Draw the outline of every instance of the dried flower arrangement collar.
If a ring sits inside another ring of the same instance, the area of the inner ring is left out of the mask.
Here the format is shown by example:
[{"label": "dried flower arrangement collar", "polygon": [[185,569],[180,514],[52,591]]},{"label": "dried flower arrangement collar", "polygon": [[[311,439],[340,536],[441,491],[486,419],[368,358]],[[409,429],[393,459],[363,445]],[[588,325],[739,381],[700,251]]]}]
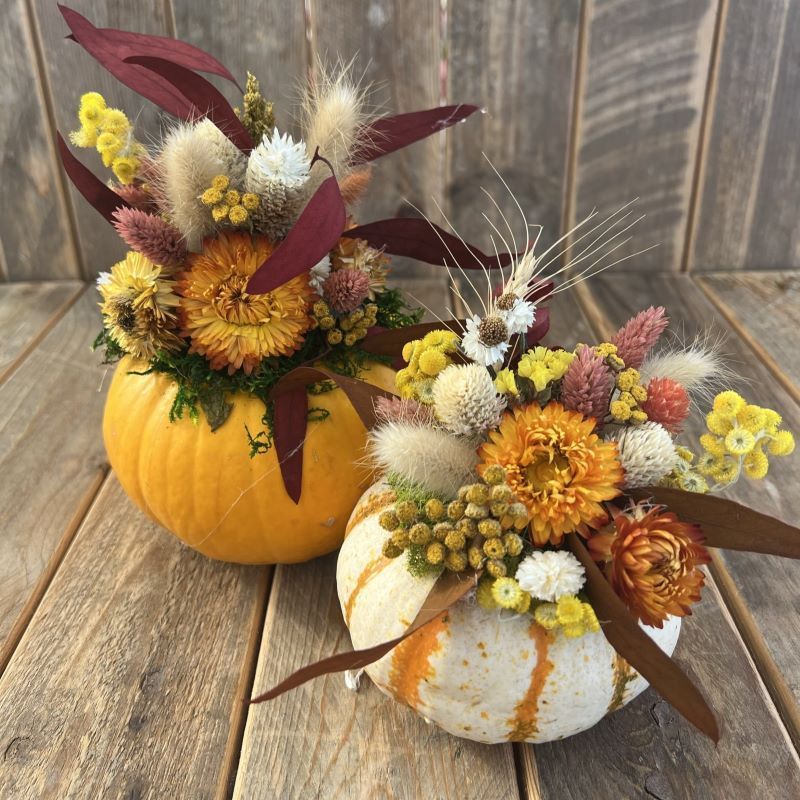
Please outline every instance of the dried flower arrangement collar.
[{"label": "dried flower arrangement collar", "polygon": [[[306,89],[301,110],[302,138],[297,140],[276,128],[272,104],[262,97],[257,80],[249,74],[240,110],[234,110],[218,90],[197,72],[209,72],[236,83],[228,69],[197,47],[175,40],[112,29],[98,29],[74,10],[59,6],[74,39],[117,79],[180,120],[154,146],[144,146],[128,116],[95,91],[80,97],[79,126],[69,137],[75,147],[95,149],[115,179],[106,185],[76,159],[61,136],[58,144],[66,172],[85,198],[116,230],[131,252],[98,279],[104,327],[97,341],[110,361],[132,355],[142,372],[166,373],[178,386],[170,418],[204,416],[214,429],[226,422],[234,392],[247,392],[265,401],[264,431],[249,437],[253,455],[276,445],[287,490],[296,502],[300,495],[303,440],[308,416],[290,411],[304,405],[306,388],[342,387],[365,422],[373,422],[371,398],[382,391],[357,378],[366,361],[396,358],[404,341],[414,336],[420,312],[407,308],[400,293],[386,287],[388,254],[409,255],[437,263],[444,258],[443,242],[425,222],[398,219],[357,226],[350,211],[369,183],[373,160],[465,119],[478,108],[467,104],[377,118],[367,111],[365,91],[350,79],[348,69],[322,76]],[[480,256],[488,267],[509,259]]]},{"label": "dried flower arrangement collar", "polygon": [[[463,302],[480,306],[463,321],[450,321],[403,347],[404,368],[397,373],[398,399],[378,398],[378,423],[371,433],[372,458],[394,491],[395,504],[380,514],[385,559],[404,558],[412,576],[439,576],[416,618],[401,637],[365,650],[341,654],[302,669],[254,701],[267,700],[319,674],[369,665],[469,593],[480,606],[501,615],[528,615],[551,635],[575,638],[602,631],[611,646],[691,722],[716,741],[717,722],[699,691],[638,624],[661,628],[667,618],[688,616],[700,597],[709,545],[800,558],[800,530],[713,494],[744,476],[756,480],[764,478],[772,460],[791,454],[795,442],[776,411],[753,404],[724,386],[732,376],[715,349],[702,338],[683,348],[660,344],[669,319],[664,308],[651,307],[634,316],[609,341],[549,348],[537,342],[548,328],[540,301],[606,266],[626,216],[617,214],[589,232],[603,231],[563,268],[570,277],[554,289],[547,254],[537,255],[529,243],[493,293],[489,273],[482,291],[468,276]],[[680,443],[679,436],[692,406],[709,404],[705,432],[696,443]],[[574,268],[590,253],[602,254],[580,273]],[[581,240],[588,219],[571,234]]]}]

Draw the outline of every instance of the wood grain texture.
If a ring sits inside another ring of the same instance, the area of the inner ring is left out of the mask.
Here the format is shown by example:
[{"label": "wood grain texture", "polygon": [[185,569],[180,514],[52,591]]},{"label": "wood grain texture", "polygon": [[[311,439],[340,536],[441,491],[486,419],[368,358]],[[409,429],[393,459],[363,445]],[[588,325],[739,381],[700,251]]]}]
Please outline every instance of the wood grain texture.
[{"label": "wood grain texture", "polygon": [[[159,112],[154,106],[116,80],[76,43],[65,39],[68,29],[55,3],[50,0],[31,0],[45,58],[46,74],[56,125],[64,135],[78,127],[77,111],[81,94],[90,91],[99,91],[111,106],[122,108],[135,123],[136,134],[145,143],[158,136],[161,128]],[[168,4],[161,0],[99,3],[94,0],[71,0],[69,5],[99,27],[113,27],[145,33],[169,35],[171,22],[167,15]],[[127,249],[111,226],[70,186],[70,197],[77,223],[79,243],[86,277],[92,279],[101,271],[122,258]],[[102,180],[107,180],[113,174],[102,166],[99,154],[95,150],[73,148],[74,154]]]},{"label": "wood grain texture", "polygon": [[800,402],[800,352],[797,347],[796,332],[800,326],[800,275],[795,272],[758,272],[709,275],[701,277],[698,282],[728,321],[749,343],[798,402]]},{"label": "wood grain texture", "polygon": [[[554,4],[543,0],[499,0],[489,3],[478,0],[454,0],[448,3],[447,54],[447,102],[471,102],[486,107],[486,113],[447,132],[448,213],[458,230],[469,241],[491,249],[492,228],[481,216],[485,212],[508,240],[509,235],[499,213],[481,190],[483,186],[495,197],[504,215],[511,221],[516,238],[524,244],[525,228],[515,204],[482,153],[486,154],[508,184],[531,223],[544,226],[539,249],[547,248],[560,234],[564,186],[566,176],[574,65],[578,35],[580,3],[576,0]],[[499,250],[505,247],[494,233]]]},{"label": "wood grain texture", "polygon": [[248,689],[240,681],[252,630],[261,612],[267,569],[217,563],[192,552],[134,510],[113,477],[102,489],[0,683],[0,747],[6,756],[0,760],[0,795],[17,800],[76,797],[162,798],[167,797],[210,798],[224,781],[226,744],[235,731],[232,722]]},{"label": "wood grain texture", "polygon": [[[248,69],[259,79],[263,95],[275,103],[276,121],[280,131],[296,131],[293,121],[298,84],[305,78],[308,58],[303,0],[284,0],[267,4],[256,0],[233,0],[202,8],[193,0],[172,0],[176,37],[202,48],[219,60],[231,71],[244,89]],[[226,80],[209,77],[234,106],[241,106],[242,97],[234,85]]]},{"label": "wood grain texture", "polygon": [[591,4],[581,117],[577,120],[578,150],[575,172],[575,219],[582,220],[594,207],[606,215],[637,197],[636,212],[646,214],[635,240],[616,254],[623,255],[657,243],[660,247],[636,258],[633,267],[644,270],[678,270],[682,256],[717,4],[715,0],[678,0],[669,3],[643,2],[636,0],[596,0]]},{"label": "wood grain texture", "polygon": [[[711,798],[768,797],[774,790],[773,776],[781,774],[779,795],[788,797],[800,792],[800,764],[716,592],[709,585],[693,616],[684,622],[675,659],[702,690],[714,709],[720,722],[721,738],[718,747],[696,731],[651,689],[631,703],[586,732],[565,740],[535,747],[541,795],[545,800],[576,800],[588,797],[651,797],[673,800]],[[593,769],[585,769],[587,754],[591,754]]]},{"label": "wood grain texture", "polygon": [[[367,798],[518,798],[511,744],[491,748],[455,738],[424,721],[412,711],[383,696],[364,675],[358,693],[346,689],[342,674],[333,674],[311,682],[268,703],[250,707],[233,798],[237,799],[290,800],[313,797],[360,800]],[[253,693],[262,692],[302,665],[351,647],[337,599],[335,581],[335,554],[303,565],[277,567],[267,614]]]},{"label": "wood grain texture", "polygon": [[25,0],[8,0],[0,5],[0,99],[4,112],[0,117],[0,174],[6,200],[4,213],[0,217],[0,241],[7,260],[5,278],[9,280],[38,280],[80,277],[80,268],[64,195],[64,187],[54,157],[53,142],[34,42],[29,24]]},{"label": "wood grain texture", "polygon": [[765,3],[727,3],[718,74],[714,96],[694,244],[690,257],[691,270],[781,269],[800,265],[800,243],[794,210],[800,197],[798,182],[800,171],[795,135],[800,119],[796,100],[800,51],[800,7],[786,0]]},{"label": "wood grain texture", "polygon": [[[700,289],[687,277],[646,276],[628,274],[596,279],[591,285],[591,298],[615,327],[654,300],[666,306],[675,330],[683,329],[688,336],[711,325],[713,329],[726,335],[723,351],[741,379],[736,386],[748,400],[777,410],[783,415],[786,427],[794,431],[800,430],[800,408],[764,365],[758,362],[749,346],[729,327]],[[797,702],[800,698],[800,600],[793,587],[800,581],[800,561],[745,553],[723,552],[721,558],[738,588],[777,667],[773,672],[783,675]],[[796,490],[800,476],[800,461],[795,457],[772,460],[768,476],[762,481],[741,480],[725,494],[760,511],[791,521],[800,517],[800,499]],[[694,414],[687,423],[684,441],[695,443],[705,426],[700,414]]]},{"label": "wood grain texture", "polygon": [[0,384],[58,319],[66,306],[84,289],[83,284],[75,281],[64,282],[18,283],[0,286]]},{"label": "wood grain texture", "polygon": [[[101,324],[93,291],[86,291],[0,388],[0,522],[0,643],[4,642],[48,564],[77,509],[81,506],[88,490],[96,484],[98,472],[103,469],[105,459],[101,436],[101,422],[104,394],[101,390],[104,372],[98,368],[100,356],[91,352],[90,344]],[[0,662],[4,661],[5,645],[0,644]]]},{"label": "wood grain texture", "polygon": [[[440,104],[441,25],[439,4],[428,0],[349,0],[345,4],[308,0],[310,34],[314,59],[320,59],[327,65],[353,60],[353,75],[372,85],[371,102],[376,111],[382,114],[395,114],[430,108]],[[430,216],[436,213],[432,197],[442,204],[444,176],[442,139],[436,135],[376,161],[371,184],[357,212],[360,221],[366,222],[394,216],[417,216],[414,205]],[[395,274],[427,275],[429,267],[403,259],[395,259]]]}]

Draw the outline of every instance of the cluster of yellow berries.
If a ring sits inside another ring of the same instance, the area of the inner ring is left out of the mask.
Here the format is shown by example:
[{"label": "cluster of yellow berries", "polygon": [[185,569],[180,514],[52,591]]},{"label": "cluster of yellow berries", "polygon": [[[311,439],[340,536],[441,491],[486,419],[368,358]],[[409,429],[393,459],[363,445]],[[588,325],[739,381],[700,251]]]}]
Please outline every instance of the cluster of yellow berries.
[{"label": "cluster of yellow berries", "polygon": [[682,461],[667,481],[688,491],[707,492],[709,488],[706,478],[713,480],[712,490],[719,490],[737,481],[741,474],[756,480],[764,478],[768,472],[770,455],[777,457],[788,455],[794,450],[795,442],[792,432],[780,428],[782,418],[776,411],[748,403],[740,394],[729,390],[715,396],[712,409],[706,416],[707,432],[699,437],[703,452],[696,460],[693,453],[685,448],[677,448]]},{"label": "cluster of yellow berries", "polygon": [[131,184],[138,173],[140,162],[139,158],[144,152],[144,147],[133,138],[133,127],[124,112],[118,109],[108,107],[103,96],[96,92],[89,92],[81,96],[78,117],[81,124],[80,129],[70,134],[70,140],[76,147],[95,147],[101,156],[104,166],[110,167],[121,184]]},{"label": "cluster of yellow berries", "polygon": [[443,567],[454,572],[461,572],[470,567],[475,570],[484,569],[492,578],[505,578],[509,568],[506,559],[519,557],[523,550],[523,541],[519,533],[528,525],[528,511],[515,497],[511,489],[505,482],[505,471],[500,465],[491,465],[484,474],[484,482],[461,486],[455,500],[446,505],[437,498],[428,499],[421,508],[413,500],[401,500],[380,515],[379,524],[391,534],[384,544],[382,553],[389,558],[396,558],[406,550],[430,567]]},{"label": "cluster of yellow berries", "polygon": [[[537,395],[546,391],[551,384],[563,378],[575,357],[574,353],[561,349],[552,349],[542,346],[537,346],[524,354],[520,359],[515,372],[507,367],[499,371],[495,379],[495,388],[501,394],[517,397],[522,394],[525,401],[531,400]],[[540,398],[546,402],[550,397]]]},{"label": "cluster of yellow berries", "polygon": [[243,226],[249,222],[251,214],[259,208],[260,200],[258,195],[251,193],[244,193],[230,186],[230,179],[225,175],[217,175],[213,179],[210,187],[205,190],[200,197],[201,203],[210,208],[213,219],[218,224],[226,222],[236,226]]},{"label": "cluster of yellow berries", "polygon": [[449,330],[435,330],[428,333],[423,339],[406,342],[401,355],[408,365],[396,374],[396,385],[402,398],[414,399],[423,404],[431,404],[433,400],[433,386],[436,376],[452,363],[451,355],[457,351],[459,338],[457,334]]},{"label": "cluster of yellow berries", "polygon": [[368,330],[376,324],[377,320],[378,306],[373,303],[368,303],[346,314],[335,316],[328,304],[323,300],[319,300],[312,306],[312,314],[321,330],[326,331],[326,339],[329,345],[335,346],[343,342],[347,346],[353,346],[367,335]]}]

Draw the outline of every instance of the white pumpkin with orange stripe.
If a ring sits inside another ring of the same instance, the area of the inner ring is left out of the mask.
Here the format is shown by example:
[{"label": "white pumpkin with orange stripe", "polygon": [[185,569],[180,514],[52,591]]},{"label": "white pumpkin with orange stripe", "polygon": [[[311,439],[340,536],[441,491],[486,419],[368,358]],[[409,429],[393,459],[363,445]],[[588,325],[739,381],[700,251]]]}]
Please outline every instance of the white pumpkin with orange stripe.
[{"label": "white pumpkin with orange stripe", "polygon": [[[513,615],[482,609],[470,594],[445,613],[400,644],[389,654],[365,669],[382,692],[407,705],[452,734],[485,743],[512,741],[544,742],[569,736],[593,726],[608,713],[628,703],[645,689],[648,683],[615,652],[601,633],[589,633],[577,639],[546,630],[534,622],[531,615]],[[378,482],[364,494],[352,514],[337,566],[338,595],[355,649],[366,648],[394,638],[405,631],[421,607],[434,582],[434,577],[416,578],[406,570],[406,558],[387,559],[380,552],[387,533],[378,524],[379,513],[394,502],[394,494],[386,482]],[[670,618],[661,629],[643,628],[667,655],[673,653],[680,630],[680,618]]]}]

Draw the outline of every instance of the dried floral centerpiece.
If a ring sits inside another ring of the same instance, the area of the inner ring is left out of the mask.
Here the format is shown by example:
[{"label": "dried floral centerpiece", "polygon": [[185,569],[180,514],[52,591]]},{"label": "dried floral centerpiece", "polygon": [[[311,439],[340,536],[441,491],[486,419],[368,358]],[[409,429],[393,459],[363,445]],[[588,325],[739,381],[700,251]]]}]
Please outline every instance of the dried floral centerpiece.
[{"label": "dried floral centerpiece", "polygon": [[110,361],[120,361],[110,388],[104,420],[104,437],[111,464],[127,492],[143,510],[190,545],[213,557],[244,562],[286,562],[303,560],[337,548],[347,519],[369,476],[357,464],[372,415],[371,399],[393,388],[394,374],[389,365],[421,316],[386,284],[389,253],[416,255],[426,237],[410,242],[401,219],[356,226],[353,209],[371,179],[372,161],[459,121],[478,109],[464,105],[378,118],[368,110],[366,94],[345,68],[328,75],[323,69],[303,92],[299,139],[277,129],[273,107],[250,74],[237,111],[199,72],[209,72],[235,83],[232,74],[210,54],[176,40],[96,27],[72,9],[60,7],[73,39],[119,80],[178,119],[148,145],[128,114],[94,91],[81,96],[77,127],[68,137],[75,147],[95,150],[113,177],[106,185],[77,160],[62,138],[58,139],[65,170],[77,188],[122,238],[131,251],[97,279],[104,327],[96,342]]},{"label": "dried floral centerpiece", "polygon": [[[800,558],[800,530],[711,494],[742,478],[762,479],[773,461],[791,453],[795,441],[776,411],[755,405],[725,386],[732,376],[715,348],[702,338],[684,347],[662,342],[669,321],[664,307],[649,307],[627,322],[609,341],[552,346],[540,344],[548,320],[543,301],[608,264],[627,215],[616,214],[602,225],[572,231],[577,254],[554,273],[547,268],[551,254],[538,254],[529,242],[494,291],[489,273],[482,289],[461,270],[469,288],[460,290],[469,314],[404,345],[404,367],[395,376],[400,398],[377,400],[378,422],[371,432],[371,456],[382,477],[355,507],[339,557],[336,584],[355,649],[305,668],[257,699],[267,700],[314,676],[335,670],[364,668],[380,689],[453,734],[484,742],[553,740],[582,731],[639,694],[649,683],[703,732],[717,739],[716,721],[702,696],[671,658],[683,619],[700,599],[711,545]],[[682,441],[681,431],[693,405],[705,408],[707,431],[697,442]],[[600,258],[580,273],[574,267],[593,254]],[[559,287],[550,279],[570,268]]]}]

